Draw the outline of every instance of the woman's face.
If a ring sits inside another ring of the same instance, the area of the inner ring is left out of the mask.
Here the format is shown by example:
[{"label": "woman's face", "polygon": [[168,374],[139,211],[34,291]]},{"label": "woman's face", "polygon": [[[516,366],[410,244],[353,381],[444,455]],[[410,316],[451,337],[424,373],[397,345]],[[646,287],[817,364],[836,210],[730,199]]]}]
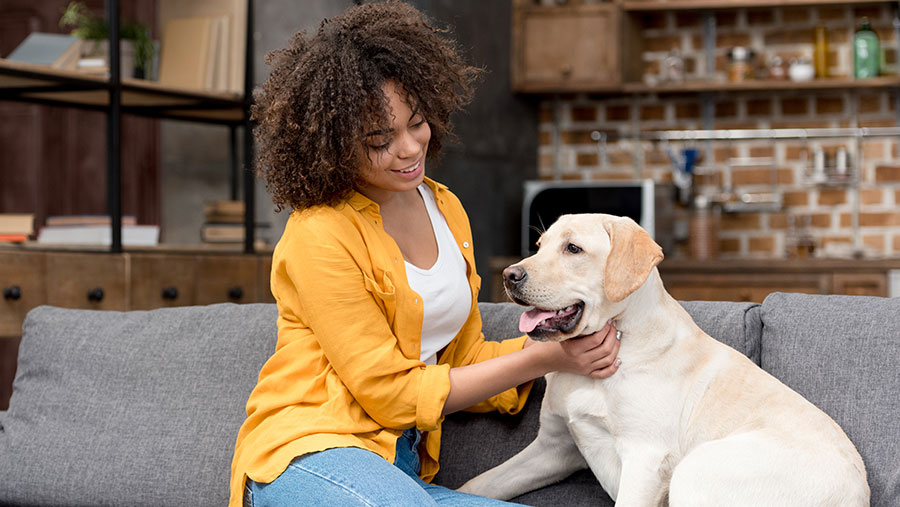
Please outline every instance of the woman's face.
[{"label": "woman's face", "polygon": [[413,109],[404,99],[402,89],[393,82],[388,80],[382,87],[383,92],[388,99],[390,109],[387,113],[391,123],[389,129],[376,129],[366,133],[361,161],[361,174],[363,181],[362,193],[377,202],[382,202],[381,197],[387,197],[389,192],[403,192],[413,190],[423,181],[426,155],[431,135],[430,126],[417,108]]}]

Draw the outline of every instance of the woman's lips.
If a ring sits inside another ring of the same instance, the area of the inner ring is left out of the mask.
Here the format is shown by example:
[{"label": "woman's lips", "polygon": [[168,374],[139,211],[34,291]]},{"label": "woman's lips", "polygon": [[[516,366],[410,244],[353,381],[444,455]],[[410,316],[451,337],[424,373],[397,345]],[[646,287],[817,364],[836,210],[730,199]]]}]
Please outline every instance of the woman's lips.
[{"label": "woman's lips", "polygon": [[392,172],[396,173],[402,177],[412,179],[418,176],[422,170],[423,162],[421,158],[416,164],[406,169],[400,170],[393,170]]}]

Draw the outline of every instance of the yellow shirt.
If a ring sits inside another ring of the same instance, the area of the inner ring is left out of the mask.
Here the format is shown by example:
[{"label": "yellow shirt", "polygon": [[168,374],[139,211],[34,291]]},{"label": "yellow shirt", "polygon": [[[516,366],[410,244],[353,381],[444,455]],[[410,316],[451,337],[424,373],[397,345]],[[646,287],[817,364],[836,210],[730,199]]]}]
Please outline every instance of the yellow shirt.
[{"label": "yellow shirt", "polygon": [[[460,201],[446,187],[426,178],[467,264],[467,274],[472,296],[472,310],[462,329],[441,354],[436,365],[427,366],[419,359],[423,311],[422,298],[408,286],[403,258],[397,244],[383,229],[378,205],[357,192],[347,202],[333,207],[323,206],[293,212],[274,251],[270,286],[278,304],[278,338],[275,352],[264,365],[246,406],[248,416],[238,434],[232,466],[230,506],[240,506],[246,477],[265,484],[276,479],[296,456],[335,447],[361,447],[394,462],[396,441],[404,429],[415,427],[425,433],[420,475],[428,482],[437,474],[442,410],[450,389],[449,368],[483,361],[523,348],[525,336],[497,343],[484,340],[477,303],[480,277],[476,274],[470,225]],[[532,383],[502,393],[468,410],[516,413],[522,408]]]}]

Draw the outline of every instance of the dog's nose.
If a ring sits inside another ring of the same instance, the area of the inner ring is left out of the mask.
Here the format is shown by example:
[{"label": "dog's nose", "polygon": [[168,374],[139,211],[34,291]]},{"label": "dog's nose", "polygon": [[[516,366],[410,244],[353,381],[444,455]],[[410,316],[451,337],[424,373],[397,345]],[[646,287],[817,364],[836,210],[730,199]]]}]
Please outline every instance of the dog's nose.
[{"label": "dog's nose", "polygon": [[503,276],[505,281],[509,284],[515,285],[521,283],[527,277],[527,273],[523,267],[513,265],[515,266],[510,266],[503,270]]}]

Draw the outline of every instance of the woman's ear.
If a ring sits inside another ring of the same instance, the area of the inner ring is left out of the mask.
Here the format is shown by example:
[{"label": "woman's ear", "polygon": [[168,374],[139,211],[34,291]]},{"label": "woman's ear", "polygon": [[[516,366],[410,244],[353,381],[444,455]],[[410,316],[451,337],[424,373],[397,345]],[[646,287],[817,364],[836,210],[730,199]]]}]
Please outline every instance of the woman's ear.
[{"label": "woman's ear", "polygon": [[608,299],[613,302],[619,302],[636,290],[643,284],[652,270],[663,258],[662,248],[653,240],[647,232],[631,219],[626,217],[621,217],[604,222],[604,228],[610,237],[610,252],[606,261],[604,281],[604,290]]}]

